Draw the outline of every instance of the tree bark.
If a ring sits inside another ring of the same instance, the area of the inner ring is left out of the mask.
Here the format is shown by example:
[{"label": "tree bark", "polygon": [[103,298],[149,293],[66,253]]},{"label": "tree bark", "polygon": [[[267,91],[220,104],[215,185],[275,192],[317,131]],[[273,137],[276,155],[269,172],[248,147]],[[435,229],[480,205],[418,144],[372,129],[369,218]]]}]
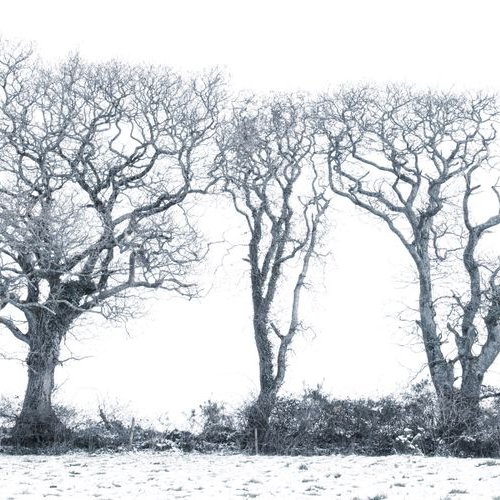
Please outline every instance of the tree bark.
[{"label": "tree bark", "polygon": [[21,411],[18,417],[12,434],[14,442],[24,445],[48,444],[64,440],[67,436],[67,430],[55,413],[52,406],[52,395],[54,388],[54,373],[59,360],[60,347],[61,341],[69,327],[65,319],[56,317],[46,318],[48,313],[43,313],[36,319],[36,326],[30,329],[30,347],[26,362],[28,367],[28,382],[23,404]]},{"label": "tree bark", "polygon": [[484,374],[477,368],[477,358],[472,358],[462,362],[463,370],[461,384],[459,388],[454,388],[451,393],[442,394],[438,396],[439,411],[437,425],[437,434],[444,442],[448,448],[454,452],[462,452],[469,453],[472,451],[470,447],[470,440],[464,438],[473,437],[478,428],[480,409],[481,390]]},{"label": "tree bark", "polygon": [[449,445],[456,447],[460,445],[460,438],[468,435],[472,435],[477,429],[478,419],[480,412],[480,385],[472,388],[462,388],[454,391],[452,397],[441,397],[439,401],[439,418],[437,428],[438,435]]},{"label": "tree bark", "polygon": [[[277,389],[272,387],[261,389],[258,398],[251,408],[248,417],[248,425],[249,435],[253,436],[254,429],[257,429],[257,433],[258,447],[263,453],[272,452],[272,444],[269,440],[269,434],[270,420],[272,412],[276,403],[277,393]],[[251,447],[252,442],[247,443],[247,447]]]},{"label": "tree bark", "polygon": [[435,316],[432,282],[428,252],[428,242],[426,237],[421,236],[421,247],[419,253],[419,258],[416,262],[419,276],[419,325],[422,332],[422,337],[425,349],[431,379],[435,388],[437,396],[440,406],[444,405],[445,401],[449,401],[453,400],[454,394],[454,373],[453,366],[447,362],[441,349],[441,344],[436,323]]},{"label": "tree bark", "polygon": [[258,398],[252,407],[249,414],[248,419],[249,430],[252,432],[257,428],[258,444],[261,451],[266,452],[270,417],[276,400],[277,389],[275,381],[272,357],[272,346],[268,336],[267,320],[258,317],[263,314],[257,309],[254,319],[254,332],[259,360],[259,375],[260,389]]}]

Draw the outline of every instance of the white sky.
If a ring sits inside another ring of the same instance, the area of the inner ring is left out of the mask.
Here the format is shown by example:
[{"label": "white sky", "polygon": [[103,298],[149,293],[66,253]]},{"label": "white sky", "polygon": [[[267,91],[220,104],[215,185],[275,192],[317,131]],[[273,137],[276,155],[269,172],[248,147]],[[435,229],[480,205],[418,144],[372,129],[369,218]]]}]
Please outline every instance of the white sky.
[{"label": "white sky", "polygon": [[[6,39],[33,40],[44,58],[57,59],[76,49],[86,58],[98,60],[113,58],[168,65],[189,71],[216,65],[226,68],[236,89],[273,90],[318,90],[344,82],[371,81],[405,81],[431,87],[500,89],[500,32],[495,0],[457,1],[380,1],[189,0],[97,1],[17,0],[0,5],[0,34]],[[84,334],[85,341],[68,340],[68,345],[77,356],[92,355],[90,359],[69,363],[57,372],[61,400],[94,406],[100,401],[120,401],[138,414],[169,412],[174,418],[210,397],[238,404],[258,388],[257,362],[250,324],[250,300],[245,272],[239,256],[231,256],[216,275],[213,288],[206,298],[189,303],[168,297],[146,303],[147,316],[128,323],[129,337],[122,328],[113,328],[91,317],[76,333]],[[425,356],[408,348],[410,341],[393,317],[413,302],[412,288],[408,285],[410,264],[395,240],[368,218],[355,215],[343,206],[330,214],[332,229],[326,246],[333,252],[324,269],[316,270],[312,295],[301,312],[316,334],[296,342],[285,389],[294,390],[323,381],[325,388],[340,396],[375,395],[404,387],[422,364]],[[26,377],[24,367],[3,360],[0,364],[0,393],[23,393]],[[0,340],[10,352],[19,346],[2,330]]]}]

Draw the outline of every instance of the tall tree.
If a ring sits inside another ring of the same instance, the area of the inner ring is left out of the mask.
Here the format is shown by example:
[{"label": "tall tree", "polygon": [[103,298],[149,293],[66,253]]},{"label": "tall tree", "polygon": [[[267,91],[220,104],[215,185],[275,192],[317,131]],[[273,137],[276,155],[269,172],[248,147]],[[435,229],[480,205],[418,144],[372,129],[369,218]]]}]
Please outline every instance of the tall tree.
[{"label": "tall tree", "polygon": [[322,98],[318,108],[318,122],[326,145],[325,156],[329,168],[331,189],[357,206],[380,219],[399,240],[413,261],[418,278],[419,299],[417,325],[424,346],[430,373],[440,403],[442,431],[455,435],[476,421],[484,376],[500,352],[500,292],[498,251],[491,256],[491,231],[500,231],[500,199],[495,172],[490,168],[496,136],[494,125],[498,111],[495,97],[487,95],[463,95],[440,92],[421,92],[394,85],[383,90],[371,88],[352,88]]},{"label": "tall tree", "polygon": [[164,289],[187,296],[196,294],[196,287],[190,278],[192,266],[204,256],[199,241],[182,205],[189,193],[196,189],[206,161],[207,146],[216,124],[221,93],[221,79],[215,74],[186,79],[167,69],[131,67],[116,63],[88,65],[75,56],[56,68],[39,63],[29,50],[4,45],[0,51],[0,290],[0,327],[28,346],[28,383],[23,405],[14,430],[14,438],[24,442],[53,441],[64,429],[52,408],[51,399],[61,342],[77,318],[89,311],[97,311],[108,316],[126,314],[128,307],[125,299],[137,288]]},{"label": "tall tree", "polygon": [[249,422],[251,428],[258,428],[260,444],[265,446],[269,420],[279,389],[284,382],[287,366],[287,359],[292,341],[301,330],[300,303],[311,261],[314,257],[321,225],[328,203],[320,174],[314,163],[315,145],[313,131],[309,123],[308,104],[302,99],[293,95],[260,100],[250,99],[234,107],[232,115],[222,129],[219,138],[220,152],[214,175],[219,179],[222,190],[230,196],[236,212],[243,220],[248,231],[248,258],[253,310],[253,331],[258,354],[260,391]]}]

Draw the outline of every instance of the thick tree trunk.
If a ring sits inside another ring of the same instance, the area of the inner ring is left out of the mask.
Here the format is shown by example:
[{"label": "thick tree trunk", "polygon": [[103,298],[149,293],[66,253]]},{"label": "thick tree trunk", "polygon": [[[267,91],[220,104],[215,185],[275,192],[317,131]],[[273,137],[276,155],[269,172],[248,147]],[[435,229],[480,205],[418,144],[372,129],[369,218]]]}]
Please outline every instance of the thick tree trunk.
[{"label": "thick tree trunk", "polygon": [[477,454],[477,446],[474,441],[474,437],[478,428],[478,422],[480,414],[480,399],[483,375],[477,368],[476,357],[468,360],[463,360],[462,365],[463,370],[461,387],[455,389],[451,395],[439,398],[439,418],[437,424],[437,432],[449,451],[460,454],[471,455]]},{"label": "thick tree trunk", "polygon": [[452,397],[448,398],[441,398],[439,401],[439,412],[438,430],[440,435],[447,440],[453,440],[463,435],[473,433],[477,428],[478,419],[480,411],[480,406],[479,391],[470,392],[462,389],[455,391]]},{"label": "thick tree trunk", "polygon": [[33,445],[51,443],[64,440],[67,434],[66,429],[54,412],[51,399],[54,388],[54,373],[59,360],[60,343],[67,329],[64,321],[54,317],[47,321],[42,317],[38,322],[38,328],[31,329],[30,336],[30,350],[27,358],[28,374],[28,383],[21,412],[17,419],[13,432],[13,440],[17,443],[24,445]]},{"label": "thick tree trunk", "polygon": [[455,392],[451,399],[442,399],[440,402],[440,408],[439,419],[437,423],[437,434],[445,446],[444,451],[463,456],[477,456],[478,450],[477,434],[478,428],[478,421],[480,413],[480,386],[471,389],[463,387]]},{"label": "thick tree trunk", "polygon": [[467,369],[462,373],[462,383],[459,392],[459,401],[463,408],[461,420],[466,427],[471,430],[475,430],[477,425],[478,419],[480,412],[480,402],[481,392],[484,376],[484,372],[478,367],[477,358],[473,358],[469,360]]}]

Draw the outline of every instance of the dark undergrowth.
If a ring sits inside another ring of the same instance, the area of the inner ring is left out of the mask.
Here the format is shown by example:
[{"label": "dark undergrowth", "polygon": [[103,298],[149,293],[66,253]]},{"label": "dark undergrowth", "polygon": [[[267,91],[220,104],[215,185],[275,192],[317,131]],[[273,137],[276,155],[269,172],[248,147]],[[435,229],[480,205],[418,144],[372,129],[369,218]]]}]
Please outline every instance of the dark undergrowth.
[{"label": "dark undergrowth", "polygon": [[305,391],[301,398],[281,397],[271,418],[266,447],[268,452],[279,454],[329,454],[334,453],[379,456],[394,454],[440,455],[470,457],[500,457],[500,401],[493,401],[483,405],[477,426],[452,437],[441,431],[437,424],[437,405],[430,383],[424,382],[414,386],[405,394],[377,399],[360,399],[348,400],[331,398],[319,388]]},{"label": "dark undergrowth", "polygon": [[[284,396],[279,398],[271,417],[268,431],[262,439],[267,454],[294,455],[358,454],[376,456],[399,453],[410,454],[479,457],[500,457],[500,400],[493,398],[483,405],[477,426],[452,437],[443,435],[437,427],[437,406],[430,384],[424,382],[415,385],[405,394],[377,399],[336,399],[326,394],[319,388],[306,390],[301,396]],[[223,403],[208,401],[192,412],[190,420],[191,431],[174,429],[166,425],[163,429],[99,408],[94,417],[84,417],[75,410],[60,406],[56,407],[56,413],[70,432],[50,445],[23,448],[10,441],[10,433],[19,410],[15,401],[2,398],[0,402],[0,450],[5,453],[46,453],[58,454],[80,449],[93,452],[149,449],[161,451],[172,450],[207,453],[214,452],[234,453],[243,451],[254,453],[253,429],[248,428],[247,417],[252,407],[251,402],[238,410],[228,411]]]}]

